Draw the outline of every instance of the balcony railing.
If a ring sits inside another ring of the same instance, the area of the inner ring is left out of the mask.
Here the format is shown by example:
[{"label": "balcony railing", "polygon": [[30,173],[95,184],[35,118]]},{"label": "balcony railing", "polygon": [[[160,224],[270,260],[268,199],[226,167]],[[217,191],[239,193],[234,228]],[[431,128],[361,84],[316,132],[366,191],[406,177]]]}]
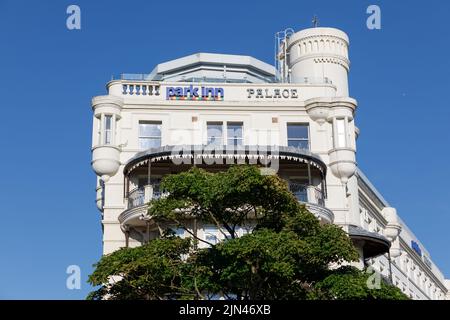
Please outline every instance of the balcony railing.
[{"label": "balcony railing", "polygon": [[140,187],[134,189],[128,193],[128,208],[132,208],[140,206],[144,204],[145,194],[145,189],[144,187]]},{"label": "balcony railing", "polygon": [[[181,82],[207,83],[251,83],[251,81],[245,78],[233,78],[193,77],[188,77],[181,80]],[[125,73],[112,78],[112,80],[140,81],[170,81],[170,78],[165,78],[161,75],[145,74],[133,74]],[[306,84],[332,84],[332,80],[327,77],[305,77],[291,83]],[[265,82],[270,83],[280,83],[280,81],[277,77],[273,76],[254,76],[257,78]],[[180,82],[178,79],[177,82]]]},{"label": "balcony railing", "polygon": [[157,184],[148,185],[140,187],[134,189],[129,192],[127,197],[128,201],[128,209],[129,209],[144,205],[153,199],[157,199],[164,195],[165,193],[161,191],[159,183]]},{"label": "balcony railing", "polygon": [[[134,189],[128,193],[128,209],[134,208],[143,205],[153,199],[157,199],[166,194],[160,190],[160,186],[158,182],[158,184],[154,184],[140,187]],[[324,197],[322,190],[318,187],[294,182],[289,182],[289,189],[295,196],[300,202],[309,203],[318,205],[325,206]]]},{"label": "balcony railing", "polygon": [[289,182],[289,190],[294,194],[297,199],[301,202],[316,204],[321,206],[325,206],[324,195],[321,189],[315,186],[292,182]]}]

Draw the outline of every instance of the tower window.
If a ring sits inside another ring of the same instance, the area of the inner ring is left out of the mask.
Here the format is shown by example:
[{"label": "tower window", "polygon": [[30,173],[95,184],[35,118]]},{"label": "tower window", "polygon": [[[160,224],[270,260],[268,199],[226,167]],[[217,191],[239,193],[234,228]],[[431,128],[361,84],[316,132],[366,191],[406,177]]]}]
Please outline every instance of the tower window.
[{"label": "tower window", "polygon": [[109,145],[112,144],[112,115],[105,115],[104,118],[104,141],[103,141],[105,145]]},{"label": "tower window", "polygon": [[346,136],[345,119],[336,119],[336,147],[340,148],[342,147],[346,147]]}]

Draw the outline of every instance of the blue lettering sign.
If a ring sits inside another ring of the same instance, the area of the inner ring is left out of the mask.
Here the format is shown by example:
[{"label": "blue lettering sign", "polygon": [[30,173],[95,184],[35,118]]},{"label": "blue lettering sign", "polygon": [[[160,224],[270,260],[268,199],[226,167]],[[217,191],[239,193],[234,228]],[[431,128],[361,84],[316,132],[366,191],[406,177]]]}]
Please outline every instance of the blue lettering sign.
[{"label": "blue lettering sign", "polygon": [[418,243],[412,240],[411,241],[411,247],[420,257],[422,256],[422,252]]},{"label": "blue lettering sign", "polygon": [[224,88],[208,87],[200,86],[202,87],[195,87],[191,85],[188,87],[166,87],[166,100],[202,100],[206,101],[210,100],[215,101],[224,101]]}]

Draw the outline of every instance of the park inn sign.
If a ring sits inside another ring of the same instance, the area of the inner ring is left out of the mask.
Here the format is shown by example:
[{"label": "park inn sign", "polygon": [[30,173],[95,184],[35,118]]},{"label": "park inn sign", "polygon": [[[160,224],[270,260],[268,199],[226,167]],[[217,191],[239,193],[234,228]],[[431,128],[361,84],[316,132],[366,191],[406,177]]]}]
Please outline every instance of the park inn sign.
[{"label": "park inn sign", "polygon": [[224,99],[224,89],[220,87],[215,87],[195,86],[191,85],[187,87],[166,87],[166,100],[203,100],[207,101],[211,100],[216,101],[220,101]]},{"label": "park inn sign", "polygon": [[[191,85],[183,87],[171,87],[173,86],[166,87],[166,100],[182,100],[205,101],[223,101],[225,96],[225,89],[222,87],[195,86],[191,84]],[[298,99],[298,89],[276,88],[246,88],[246,99]]]}]

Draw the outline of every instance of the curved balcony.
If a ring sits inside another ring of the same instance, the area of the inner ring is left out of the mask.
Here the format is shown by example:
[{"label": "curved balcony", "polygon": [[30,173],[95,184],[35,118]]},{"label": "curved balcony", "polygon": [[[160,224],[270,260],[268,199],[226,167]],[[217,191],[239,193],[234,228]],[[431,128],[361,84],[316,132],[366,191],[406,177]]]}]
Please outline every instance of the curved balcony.
[{"label": "curved balcony", "polygon": [[[148,202],[152,199],[158,199],[165,194],[160,189],[159,184],[154,184],[136,188],[130,191],[127,198],[127,209],[119,217],[119,221],[124,225],[130,224],[136,226],[144,225],[141,217],[146,215]],[[312,213],[323,223],[332,223],[334,220],[334,215],[332,211],[325,207],[324,200],[324,192],[317,187],[293,182],[289,182],[289,188],[290,190],[298,200],[301,203],[305,204],[306,208]]]},{"label": "curved balcony", "polygon": [[119,215],[119,221],[123,226],[127,225],[140,226],[146,225],[142,218],[147,214],[148,204],[151,199],[156,199],[160,198],[164,194],[160,191],[159,184],[153,184],[151,185],[147,185],[135,188],[128,193],[126,198],[127,200],[127,209],[123,213]]},{"label": "curved balcony", "polygon": [[293,147],[279,146],[217,146],[195,145],[183,145],[179,146],[167,146],[149,149],[139,153],[127,162],[124,169],[125,183],[125,196],[128,207],[118,218],[123,226],[128,225],[138,226],[145,225],[141,217],[147,213],[147,203],[152,199],[160,197],[162,194],[159,188],[159,181],[163,176],[185,171],[194,165],[209,171],[214,172],[225,170],[232,164],[242,164],[246,163],[259,165],[289,181],[289,187],[299,201],[323,223],[332,223],[334,219],[333,212],[325,207],[326,189],[325,179],[327,167],[318,155],[314,154],[307,150]]}]

